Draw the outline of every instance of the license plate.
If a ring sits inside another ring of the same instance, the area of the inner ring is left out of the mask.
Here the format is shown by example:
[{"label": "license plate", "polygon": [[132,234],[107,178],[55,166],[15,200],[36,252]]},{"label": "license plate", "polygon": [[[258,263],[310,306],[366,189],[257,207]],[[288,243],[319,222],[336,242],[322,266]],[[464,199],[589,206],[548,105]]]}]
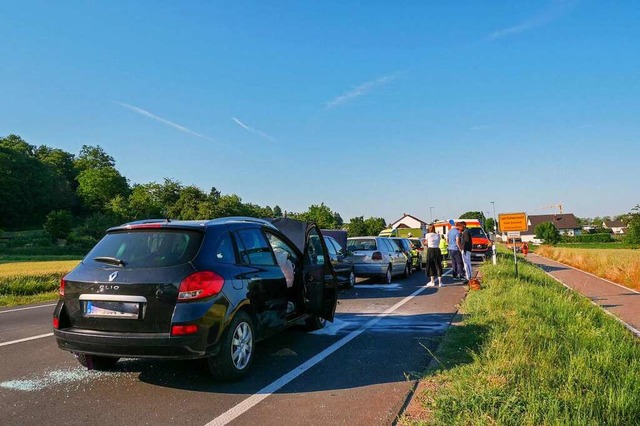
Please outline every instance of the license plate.
[{"label": "license plate", "polygon": [[83,313],[85,317],[104,318],[138,319],[140,311],[140,303],[108,301],[86,301],[84,305]]}]

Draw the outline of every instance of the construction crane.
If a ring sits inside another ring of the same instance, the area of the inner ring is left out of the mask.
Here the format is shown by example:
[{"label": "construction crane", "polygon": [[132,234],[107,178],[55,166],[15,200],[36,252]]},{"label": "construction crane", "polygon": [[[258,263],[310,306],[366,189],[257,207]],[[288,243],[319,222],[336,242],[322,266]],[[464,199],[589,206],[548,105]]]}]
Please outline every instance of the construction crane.
[{"label": "construction crane", "polygon": [[555,204],[553,205],[545,206],[535,209],[535,211],[544,210],[542,209],[558,208],[559,210],[559,214],[563,214],[563,208],[562,204]]}]

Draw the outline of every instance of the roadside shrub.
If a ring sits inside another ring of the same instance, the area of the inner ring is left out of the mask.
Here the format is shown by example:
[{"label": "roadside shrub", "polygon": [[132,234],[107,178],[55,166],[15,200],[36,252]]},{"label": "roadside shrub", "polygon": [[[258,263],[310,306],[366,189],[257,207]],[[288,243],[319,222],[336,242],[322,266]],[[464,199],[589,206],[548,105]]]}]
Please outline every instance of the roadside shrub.
[{"label": "roadside shrub", "polygon": [[105,235],[105,231],[109,228],[120,224],[118,220],[111,215],[99,213],[95,213],[85,219],[81,225],[74,230],[77,237],[88,237],[93,238],[94,242],[99,240]]},{"label": "roadside shrub", "polygon": [[607,243],[614,242],[615,240],[610,233],[595,233],[593,234],[588,234],[571,237],[569,236],[564,236],[561,238],[561,242],[570,244],[573,243]]},{"label": "roadside shrub", "polygon": [[558,243],[560,240],[560,236],[559,232],[555,226],[550,222],[546,222],[536,226],[534,231],[536,238],[540,239],[546,244],[550,244],[552,245]]},{"label": "roadside shrub", "polygon": [[70,212],[66,210],[51,211],[46,217],[46,220],[44,226],[44,230],[49,234],[52,239],[67,239],[71,231],[73,224],[73,218]]}]

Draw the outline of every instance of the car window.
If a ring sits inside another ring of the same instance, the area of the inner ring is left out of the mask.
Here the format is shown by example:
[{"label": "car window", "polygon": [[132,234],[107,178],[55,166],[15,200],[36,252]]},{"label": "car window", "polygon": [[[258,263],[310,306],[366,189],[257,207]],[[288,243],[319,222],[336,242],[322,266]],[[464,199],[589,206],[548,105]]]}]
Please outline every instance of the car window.
[{"label": "car window", "polygon": [[298,257],[295,250],[286,243],[279,237],[269,232],[266,232],[267,238],[274,252],[279,251],[283,251],[288,253],[288,257],[294,264],[297,263]]},{"label": "car window", "polygon": [[196,256],[204,235],[198,231],[164,229],[160,230],[153,230],[141,230],[109,233],[91,250],[85,259],[85,263],[100,264],[93,259],[100,257],[113,258],[121,260],[127,268],[149,268],[173,266],[189,262]]},{"label": "car window", "polygon": [[344,250],[340,243],[336,240],[333,238],[329,237],[330,240],[333,244],[335,248],[336,252],[340,253],[341,251],[343,252]]},{"label": "car window", "polygon": [[316,265],[317,264],[319,265],[324,264],[324,251],[322,247],[321,241],[316,229],[315,230],[315,226],[310,232],[308,242],[305,253],[305,260],[306,264]]},{"label": "car window", "polygon": [[332,241],[329,237],[325,237],[325,244],[330,255],[337,255],[337,251]]},{"label": "car window", "polygon": [[273,254],[269,243],[259,229],[244,229],[237,232],[239,243],[239,252],[243,263],[247,263],[253,265],[258,265],[267,266],[276,265],[276,261]]},{"label": "car window", "polygon": [[357,239],[349,239],[347,243],[347,247],[349,251],[368,250],[377,250],[376,240],[371,238],[365,238],[361,239],[355,238]]},{"label": "car window", "polygon": [[236,258],[232,240],[229,232],[224,232],[213,245],[214,260],[219,263],[236,264]]},{"label": "car window", "polygon": [[413,249],[417,249],[423,246],[420,240],[416,239],[411,239],[410,241]]},{"label": "car window", "polygon": [[384,246],[383,247],[383,250],[387,252],[395,252],[396,248],[394,248],[395,244],[391,242],[391,240],[384,238],[386,239],[380,239],[380,245]]}]

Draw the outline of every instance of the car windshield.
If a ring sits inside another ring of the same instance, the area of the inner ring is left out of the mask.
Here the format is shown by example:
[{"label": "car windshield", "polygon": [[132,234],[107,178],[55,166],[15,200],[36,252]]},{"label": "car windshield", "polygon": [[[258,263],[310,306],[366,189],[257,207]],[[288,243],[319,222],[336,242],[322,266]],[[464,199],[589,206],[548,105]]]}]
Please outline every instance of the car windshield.
[{"label": "car windshield", "polygon": [[347,248],[349,251],[368,250],[377,250],[376,240],[371,238],[367,239],[349,239],[347,243]]},{"label": "car windshield", "polygon": [[193,259],[199,249],[203,236],[201,232],[185,230],[155,230],[122,231],[109,233],[91,250],[83,262],[91,265],[105,264],[105,259],[111,259],[113,265],[119,262],[127,268],[151,268],[173,266],[186,263]]},{"label": "car windshield", "polygon": [[470,232],[472,237],[485,238],[487,238],[486,234],[482,228],[474,227],[472,228],[468,228]]},{"label": "car windshield", "polygon": [[409,240],[413,249],[417,249],[422,247],[422,244],[420,240],[418,239],[411,239]]}]

